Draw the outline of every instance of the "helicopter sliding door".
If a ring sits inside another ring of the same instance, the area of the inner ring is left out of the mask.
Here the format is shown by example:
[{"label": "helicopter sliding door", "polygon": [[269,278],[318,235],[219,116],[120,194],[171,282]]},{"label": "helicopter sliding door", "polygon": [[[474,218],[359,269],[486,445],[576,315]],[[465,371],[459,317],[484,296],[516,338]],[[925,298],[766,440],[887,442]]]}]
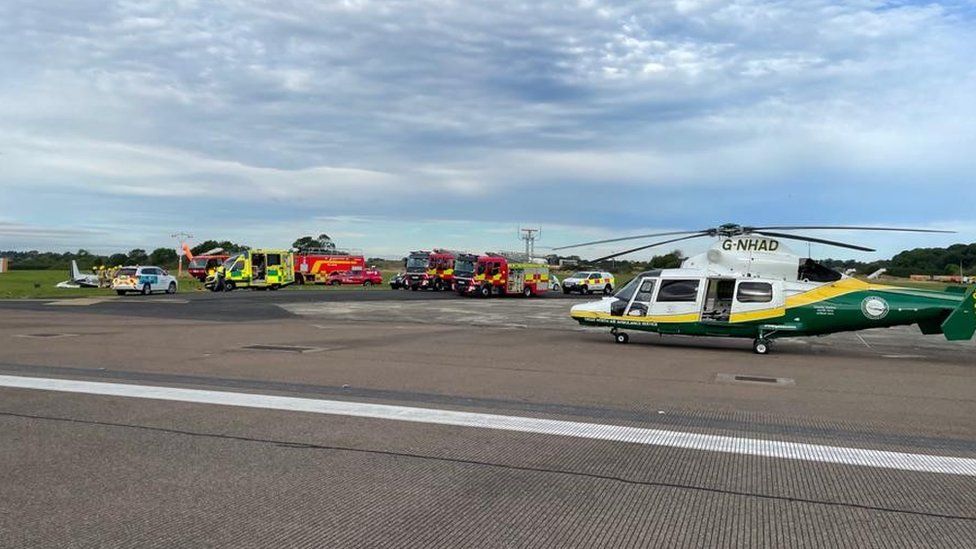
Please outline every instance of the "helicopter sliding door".
[{"label": "helicopter sliding door", "polygon": [[784,314],[783,308],[785,303],[783,283],[779,281],[739,280],[736,285],[735,298],[732,304],[731,322],[743,322],[773,318]]},{"label": "helicopter sliding door", "polygon": [[736,283],[735,279],[708,279],[708,287],[705,295],[704,306],[702,313],[702,321],[709,320],[719,322],[729,322],[733,304],[733,297]]}]

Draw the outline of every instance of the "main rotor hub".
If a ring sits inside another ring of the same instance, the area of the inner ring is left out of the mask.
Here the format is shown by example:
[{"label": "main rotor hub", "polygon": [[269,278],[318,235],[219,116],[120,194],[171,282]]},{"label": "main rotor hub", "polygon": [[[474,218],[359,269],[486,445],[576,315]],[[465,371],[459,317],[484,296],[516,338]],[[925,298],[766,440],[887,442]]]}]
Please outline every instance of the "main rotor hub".
[{"label": "main rotor hub", "polygon": [[733,237],[742,235],[748,232],[743,226],[736,224],[730,224],[722,224],[718,227],[709,231],[710,236]]}]

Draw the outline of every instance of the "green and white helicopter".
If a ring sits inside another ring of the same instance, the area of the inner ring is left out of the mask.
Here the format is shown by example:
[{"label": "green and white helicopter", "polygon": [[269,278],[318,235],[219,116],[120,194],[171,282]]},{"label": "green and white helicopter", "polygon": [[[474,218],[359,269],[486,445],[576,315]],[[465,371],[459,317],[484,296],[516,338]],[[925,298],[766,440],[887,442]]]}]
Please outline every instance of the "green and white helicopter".
[{"label": "green and white helicopter", "polygon": [[779,231],[808,230],[838,230],[946,233],[950,231],[869,227],[809,226],[782,226],[754,227],[729,224],[710,229],[649,234],[589,242],[553,248],[557,250],[647,238],[667,237],[671,238],[598,258],[595,263],[658,246],[704,237],[718,238],[709,251],[686,259],[678,269],[660,269],[641,273],[610,297],[572,307],[571,316],[583,326],[609,327],[617,343],[629,342],[628,330],[697,336],[752,338],[754,352],[768,354],[773,338],[812,336],[873,328],[917,324],[924,334],[942,334],[949,340],[970,340],[976,331],[976,302],[973,288],[956,287],[941,291],[891,286],[849,277],[790,251],[781,241],[792,240],[822,244],[863,251],[875,251],[866,247]]}]

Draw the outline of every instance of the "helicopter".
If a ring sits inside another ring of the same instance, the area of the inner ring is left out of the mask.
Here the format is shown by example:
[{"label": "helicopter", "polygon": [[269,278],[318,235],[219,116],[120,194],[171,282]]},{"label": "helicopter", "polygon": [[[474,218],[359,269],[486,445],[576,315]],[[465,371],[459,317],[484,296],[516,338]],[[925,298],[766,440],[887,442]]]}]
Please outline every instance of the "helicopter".
[{"label": "helicopter", "polygon": [[752,350],[760,356],[769,353],[772,340],[788,337],[817,336],[846,331],[917,324],[923,334],[943,334],[947,340],[970,340],[976,331],[976,288],[952,287],[940,291],[894,286],[854,278],[790,251],[785,241],[793,240],[869,252],[876,251],[868,247],[792,233],[797,230],[834,230],[951,233],[943,230],[844,226],[775,226],[757,227],[727,224],[697,231],[671,231],[595,241],[552,248],[558,250],[633,240],[672,237],[595,259],[595,263],[667,244],[707,237],[717,239],[706,252],[684,259],[680,268],[652,270],[640,273],[611,297],[574,306],[569,315],[583,326],[608,327],[616,342],[625,345],[629,340],[628,330],[695,336],[753,338]]}]

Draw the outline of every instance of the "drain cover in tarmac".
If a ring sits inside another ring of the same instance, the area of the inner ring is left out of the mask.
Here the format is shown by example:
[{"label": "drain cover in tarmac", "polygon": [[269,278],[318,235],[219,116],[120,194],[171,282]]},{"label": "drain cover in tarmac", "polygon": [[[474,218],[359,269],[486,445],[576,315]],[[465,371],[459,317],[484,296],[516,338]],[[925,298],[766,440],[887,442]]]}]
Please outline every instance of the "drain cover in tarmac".
[{"label": "drain cover in tarmac", "polygon": [[298,346],[288,345],[252,344],[242,347],[243,350],[248,350],[280,352],[303,353],[308,353],[322,351],[326,349],[315,347]]}]

